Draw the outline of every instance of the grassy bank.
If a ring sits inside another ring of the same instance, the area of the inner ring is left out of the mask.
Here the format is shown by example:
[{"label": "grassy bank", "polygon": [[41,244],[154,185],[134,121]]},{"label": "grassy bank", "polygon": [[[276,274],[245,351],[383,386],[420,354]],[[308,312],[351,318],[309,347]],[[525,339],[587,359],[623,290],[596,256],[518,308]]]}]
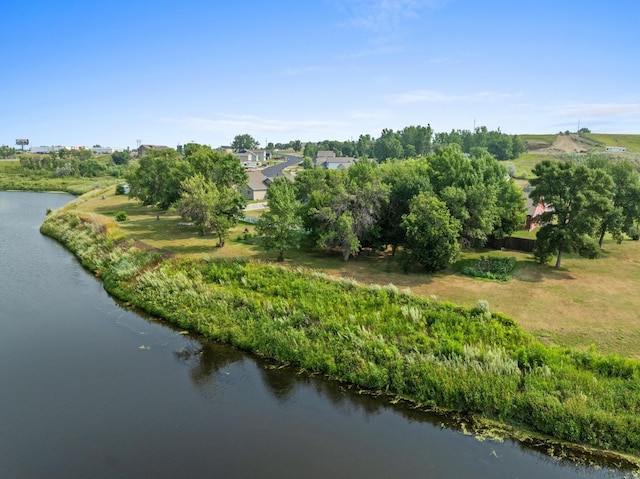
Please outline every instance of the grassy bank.
[{"label": "grassy bank", "polygon": [[56,178],[51,176],[50,172],[44,171],[28,171],[21,167],[19,161],[0,161],[0,190],[11,191],[11,190],[45,192],[66,192],[75,195],[81,195],[89,191],[115,184],[119,181],[113,177],[103,177],[89,178],[68,176]]},{"label": "grassy bank", "polygon": [[394,286],[361,285],[352,280],[338,280],[304,268],[288,268],[247,260],[175,258],[135,247],[135,242],[126,239],[117,225],[101,216],[67,209],[48,216],[41,230],[62,242],[79,257],[84,266],[100,275],[108,291],[130,303],[185,328],[282,362],[426,405],[460,411],[531,429],[567,441],[640,455],[640,373],[637,360],[545,346],[502,314],[492,314],[482,301],[474,308],[458,307],[445,302],[424,299]]},{"label": "grassy bank", "polygon": [[[560,271],[535,263],[531,254],[511,251],[464,251],[457,263],[446,271],[436,274],[403,274],[390,254],[366,253],[345,263],[338,255],[332,256],[322,252],[304,249],[288,252],[285,264],[291,268],[304,267],[325,272],[336,277],[354,278],[362,283],[394,283],[401,289],[410,288],[416,295],[428,298],[432,296],[473,308],[479,299],[486,299],[494,310],[504,312],[545,343],[586,350],[594,344],[598,351],[640,359],[640,324],[637,319],[640,308],[640,295],[636,294],[639,278],[640,242],[628,241],[618,244],[608,238],[604,245],[604,258],[595,261],[571,256],[566,258],[565,267]],[[252,241],[239,241],[246,227],[252,232],[253,225],[242,224],[235,228],[224,248],[215,248],[216,239],[212,236],[200,236],[194,228],[180,225],[181,218],[170,211],[164,212],[152,207],[145,207],[125,196],[114,195],[112,189],[89,196],[85,195],[76,208],[84,214],[98,213],[114,220],[117,211],[125,211],[130,219],[119,224],[122,234],[179,256],[200,259],[206,255],[217,258],[245,257],[265,261],[273,260],[276,256],[260,248]],[[500,283],[473,279],[460,274],[467,262],[489,254],[498,257],[515,257],[517,261],[512,280]],[[521,233],[526,237],[535,238],[535,233]]]}]

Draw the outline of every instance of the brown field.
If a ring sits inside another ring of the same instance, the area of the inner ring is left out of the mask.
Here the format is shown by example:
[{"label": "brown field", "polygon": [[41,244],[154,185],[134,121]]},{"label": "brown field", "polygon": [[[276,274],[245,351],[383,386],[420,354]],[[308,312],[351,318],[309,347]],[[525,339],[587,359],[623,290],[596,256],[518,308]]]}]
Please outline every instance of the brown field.
[{"label": "brown field", "polygon": [[[593,345],[601,352],[640,358],[640,242],[626,241],[619,245],[609,240],[605,245],[603,259],[595,260],[565,257],[562,270],[557,271],[549,265],[541,266],[533,262],[531,254],[506,251],[480,251],[463,253],[461,261],[481,255],[515,256],[519,262],[513,280],[504,283],[470,278],[456,273],[460,268],[460,262],[442,274],[402,274],[389,254],[364,254],[345,263],[338,254],[328,255],[322,252],[295,251],[287,254],[286,263],[292,266],[303,266],[324,271],[335,276],[351,277],[363,283],[394,284],[401,289],[410,288],[414,293],[472,307],[481,299],[487,300],[492,311],[500,311],[515,319],[526,329],[548,344],[585,349]],[[113,219],[118,211],[125,210],[130,219],[118,225],[126,236],[174,253],[194,257],[248,257],[271,262],[277,255],[262,251],[252,240],[242,240],[245,228],[252,232],[254,226],[242,224],[233,229],[224,248],[215,248],[217,240],[213,235],[199,236],[194,227],[178,226],[180,217],[151,207],[141,207],[137,201],[114,195],[114,188],[80,198],[76,203],[81,211],[93,211]]]}]

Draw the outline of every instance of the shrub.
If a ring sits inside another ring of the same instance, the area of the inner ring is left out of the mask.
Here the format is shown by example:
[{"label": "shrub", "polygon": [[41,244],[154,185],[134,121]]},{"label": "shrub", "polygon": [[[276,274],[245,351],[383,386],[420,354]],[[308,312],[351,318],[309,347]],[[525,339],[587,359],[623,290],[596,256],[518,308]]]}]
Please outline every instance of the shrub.
[{"label": "shrub", "polygon": [[128,216],[126,212],[121,210],[117,212],[115,217],[118,222],[126,221],[128,218]]},{"label": "shrub", "polygon": [[502,258],[498,257],[486,257],[482,256],[471,266],[466,266],[462,271],[462,273],[469,276],[496,280],[505,281],[511,279],[516,263],[515,257]]}]

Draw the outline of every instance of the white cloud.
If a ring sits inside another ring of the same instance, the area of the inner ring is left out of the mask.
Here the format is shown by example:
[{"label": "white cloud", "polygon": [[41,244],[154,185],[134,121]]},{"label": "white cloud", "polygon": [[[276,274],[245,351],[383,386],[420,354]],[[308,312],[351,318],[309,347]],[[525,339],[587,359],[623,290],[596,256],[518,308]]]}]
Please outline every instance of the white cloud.
[{"label": "white cloud", "polygon": [[165,118],[165,121],[178,125],[187,130],[210,132],[230,132],[236,134],[240,132],[300,132],[338,129],[344,126],[344,122],[337,121],[315,120],[283,120],[264,118],[255,116],[245,115],[235,116],[229,115],[222,118],[214,119],[193,117],[179,118]]},{"label": "white cloud", "polygon": [[587,118],[596,118],[618,116],[637,114],[640,113],[640,104],[586,104],[572,107],[567,110],[565,114]]},{"label": "white cloud", "polygon": [[378,33],[386,33],[396,30],[404,22],[413,18],[417,18],[423,9],[429,7],[433,8],[443,3],[441,0],[338,0],[338,5],[346,17],[347,23],[351,26],[361,29]]},{"label": "white cloud", "polygon": [[457,95],[448,94],[443,92],[431,90],[416,90],[393,95],[388,98],[394,104],[419,103],[447,103],[467,101],[493,101],[511,98],[519,97],[521,94],[512,94],[489,91],[479,92],[469,94]]}]

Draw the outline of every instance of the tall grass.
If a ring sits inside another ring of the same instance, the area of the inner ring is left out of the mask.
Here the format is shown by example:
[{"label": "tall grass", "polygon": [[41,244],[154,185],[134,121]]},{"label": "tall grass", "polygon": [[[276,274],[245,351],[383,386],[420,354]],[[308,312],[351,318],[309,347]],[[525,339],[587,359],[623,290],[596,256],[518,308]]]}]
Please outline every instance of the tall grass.
[{"label": "tall grass", "polygon": [[291,269],[247,260],[167,259],[118,238],[115,223],[101,223],[98,217],[62,211],[48,215],[41,231],[58,239],[79,257],[82,264],[99,274],[110,292],[151,313],[186,328],[273,359],[430,406],[451,409],[523,426],[560,439],[640,455],[640,381],[638,362],[633,360],[544,346],[503,315],[490,312],[489,304],[483,301],[475,308],[462,308],[449,303],[417,297],[394,286],[365,287],[352,280],[337,280],[303,268]]}]

